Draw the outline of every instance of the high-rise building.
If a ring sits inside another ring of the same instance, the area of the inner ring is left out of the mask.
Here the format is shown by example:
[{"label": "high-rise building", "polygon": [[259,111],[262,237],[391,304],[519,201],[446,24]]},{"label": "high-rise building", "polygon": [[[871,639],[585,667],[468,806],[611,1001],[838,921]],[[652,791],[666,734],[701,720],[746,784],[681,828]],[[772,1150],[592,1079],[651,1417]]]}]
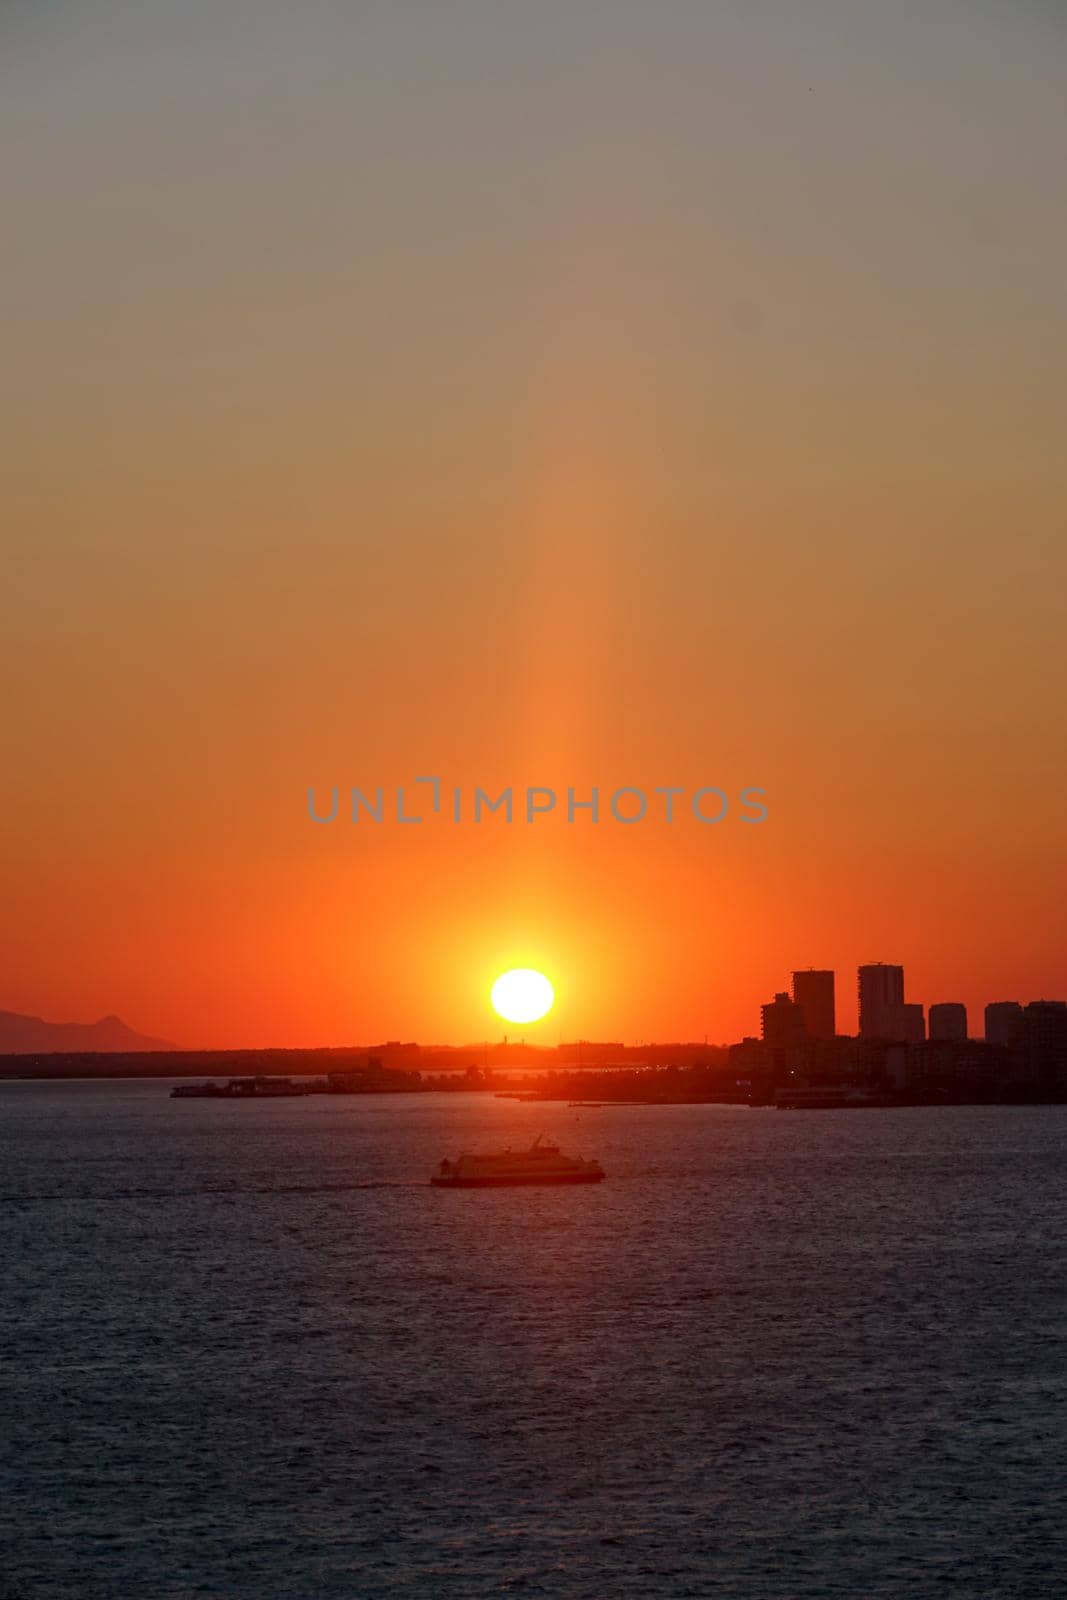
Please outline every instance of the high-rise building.
[{"label": "high-rise building", "polygon": [[802,1007],[806,1034],[809,1038],[822,1039],[833,1039],[836,1032],[835,1009],[835,979],[833,970],[809,969],[792,973],[792,994],[794,1004]]},{"label": "high-rise building", "polygon": [[1017,1043],[1022,1025],[1022,1005],[1017,1001],[1003,1001],[988,1004],[985,1008],[985,1037],[987,1042],[1001,1045],[1011,1048]]},{"label": "high-rise building", "polygon": [[861,1038],[891,1040],[903,1038],[904,972],[903,966],[875,963],[860,966],[858,970],[859,1012],[859,1033]]},{"label": "high-rise building", "polygon": [[902,1039],[906,1044],[920,1044],[926,1041],[926,1026],[922,1004],[906,1003],[899,1007],[898,1017],[894,1031],[889,1037]]},{"label": "high-rise building", "polygon": [[1024,1077],[1043,1094],[1059,1096],[1067,1089],[1067,1002],[1041,1000],[1031,1002],[1023,1009],[1021,1035],[1016,1049],[1021,1062]]},{"label": "high-rise building", "polygon": [[951,1040],[966,1040],[968,1036],[967,1027],[967,1013],[965,1004],[947,1002],[931,1005],[928,1013],[929,1037],[930,1041]]},{"label": "high-rise building", "polygon": [[775,995],[774,1002],[761,1006],[761,1035],[764,1043],[773,1048],[788,1048],[801,1043],[805,1037],[804,1016],[802,1009],[793,1002],[788,993],[782,992]]}]

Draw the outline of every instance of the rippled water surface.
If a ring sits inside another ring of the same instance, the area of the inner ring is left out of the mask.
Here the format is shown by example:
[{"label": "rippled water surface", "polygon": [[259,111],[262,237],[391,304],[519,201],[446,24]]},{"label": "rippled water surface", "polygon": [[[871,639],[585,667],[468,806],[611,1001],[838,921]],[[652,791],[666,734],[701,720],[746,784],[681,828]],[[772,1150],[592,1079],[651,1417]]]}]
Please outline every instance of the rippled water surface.
[{"label": "rippled water surface", "polygon": [[[1065,1371],[1062,1178],[1067,1108],[980,1108],[787,1114],[726,1108],[532,1107],[476,1095],[319,1098],[261,1103],[171,1101],[159,1082],[0,1084],[0,1536],[2,1600],[186,1600],[374,1600],[377,1596],[742,1597],[1009,1596],[1037,1600],[1064,1594]],[[565,1151],[599,1156],[610,1177],[596,1188],[437,1192],[424,1181],[442,1155],[525,1140],[538,1131],[558,1135]]]}]

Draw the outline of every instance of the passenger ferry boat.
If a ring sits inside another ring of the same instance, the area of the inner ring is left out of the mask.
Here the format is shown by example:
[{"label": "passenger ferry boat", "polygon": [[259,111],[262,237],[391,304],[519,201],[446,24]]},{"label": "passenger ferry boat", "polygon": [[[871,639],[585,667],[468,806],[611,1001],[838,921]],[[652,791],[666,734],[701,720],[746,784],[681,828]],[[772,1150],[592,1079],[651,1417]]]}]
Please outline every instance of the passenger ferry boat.
[{"label": "passenger ferry boat", "polygon": [[528,1150],[516,1152],[509,1149],[497,1154],[462,1153],[456,1161],[445,1159],[431,1176],[430,1183],[441,1188],[593,1183],[603,1181],[605,1174],[598,1161],[562,1155],[557,1145],[542,1141],[540,1135]]}]

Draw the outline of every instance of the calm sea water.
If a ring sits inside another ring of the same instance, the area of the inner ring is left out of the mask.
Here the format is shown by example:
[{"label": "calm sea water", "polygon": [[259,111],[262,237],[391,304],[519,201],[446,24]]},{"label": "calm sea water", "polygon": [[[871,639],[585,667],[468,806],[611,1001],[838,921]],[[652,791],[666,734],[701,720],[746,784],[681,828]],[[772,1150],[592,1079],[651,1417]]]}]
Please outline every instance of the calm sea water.
[{"label": "calm sea water", "polygon": [[[1065,1318],[1062,1181],[1067,1109],[979,1108],[790,1114],[722,1108],[537,1108],[475,1095],[314,1099],[246,1104],[170,1101],[163,1083],[0,1084],[0,1355],[0,1592],[6,1600],[186,1600],[373,1600],[380,1597],[763,1597],[1060,1596],[1064,1593]],[[605,1163],[610,1179],[597,1188],[437,1193],[424,1180],[443,1154],[527,1139],[540,1130]]]}]

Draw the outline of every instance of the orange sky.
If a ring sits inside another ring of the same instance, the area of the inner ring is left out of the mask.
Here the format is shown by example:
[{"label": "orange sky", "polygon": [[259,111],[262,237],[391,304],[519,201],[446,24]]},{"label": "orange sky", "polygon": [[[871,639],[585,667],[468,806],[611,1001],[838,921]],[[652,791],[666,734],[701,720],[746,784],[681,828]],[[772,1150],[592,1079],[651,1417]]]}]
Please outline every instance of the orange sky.
[{"label": "orange sky", "polygon": [[[550,2],[515,24],[484,5],[369,11],[231,0],[191,9],[90,0],[75,31],[16,6],[0,22],[0,43],[19,69],[0,111],[0,156],[15,247],[3,270],[11,338],[2,381],[4,804],[0,1008],[85,1020],[106,1012],[186,1045],[325,1044],[395,1037],[461,1041],[493,1033],[487,987],[507,964],[542,965],[558,987],[557,1009],[526,1037],[733,1038],[758,1029],[758,1007],[800,965],[836,967],[840,1023],[853,1028],[858,961],[903,961],[910,1000],[968,1002],[1065,994],[1063,357],[1067,232],[1060,198],[1065,31],[1050,7],[803,5],[619,8],[594,21]],[[427,772],[464,787],[763,786],[771,813],[763,827],[561,822],[314,827],[306,815],[307,788],[395,786]]]}]

